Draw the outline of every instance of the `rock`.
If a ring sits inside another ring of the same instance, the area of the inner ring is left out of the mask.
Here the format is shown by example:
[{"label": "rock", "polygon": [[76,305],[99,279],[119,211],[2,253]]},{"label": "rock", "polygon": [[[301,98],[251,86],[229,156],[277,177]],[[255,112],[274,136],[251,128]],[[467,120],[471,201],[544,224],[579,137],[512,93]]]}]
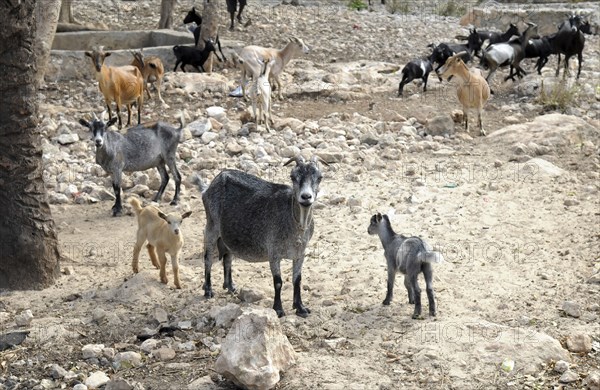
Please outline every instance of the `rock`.
[{"label": "rock", "polygon": [[187,389],[190,390],[208,390],[217,389],[217,386],[208,375],[203,377],[202,377],[195,380],[188,384]]},{"label": "rock", "polygon": [[210,131],[206,131],[208,132],[203,133],[201,137],[201,139],[204,144],[208,144],[218,138],[219,136],[218,134]]},{"label": "rock", "polygon": [[239,386],[253,390],[271,389],[280,381],[280,372],[285,372],[295,361],[295,351],[283,332],[277,315],[272,309],[252,308],[245,311],[234,323],[221,347],[221,353],[215,364],[215,371]]},{"label": "rock", "polygon": [[375,135],[371,133],[367,133],[360,137],[360,142],[363,144],[371,145],[372,146],[377,145],[379,142],[379,138]]},{"label": "rock", "polygon": [[592,349],[592,339],[589,335],[581,333],[575,333],[575,334],[567,336],[566,341],[567,349],[572,352],[577,353],[589,353]]},{"label": "rock", "polygon": [[206,132],[212,130],[212,123],[209,118],[204,118],[190,123],[187,127],[192,135],[196,137],[200,137]]},{"label": "rock", "polygon": [[554,367],[554,371],[561,374],[568,370],[570,366],[571,365],[567,362],[563,360],[560,360],[556,362]]},{"label": "rock", "polygon": [[243,150],[243,147],[236,142],[235,141],[231,141],[229,142],[228,142],[225,149],[228,154],[233,156],[234,155],[240,154]]},{"label": "rock", "polygon": [[147,185],[137,184],[128,191],[139,196],[143,196],[147,191],[150,191],[149,187]]},{"label": "rock", "polygon": [[114,365],[115,369],[124,369],[141,366],[142,362],[142,357],[139,353],[131,351],[125,351],[127,352],[122,352],[115,355],[114,360]]},{"label": "rock", "polygon": [[576,302],[572,301],[564,301],[562,307],[563,311],[569,316],[573,317],[578,318],[581,316],[581,309],[580,305]]},{"label": "rock", "polygon": [[15,321],[18,327],[25,327],[30,325],[30,324],[33,319],[33,315],[31,310],[28,309],[15,316]]},{"label": "rock", "polygon": [[57,137],[56,138],[57,142],[61,144],[62,145],[66,145],[74,143],[79,141],[79,137],[78,134],[74,133],[72,134],[62,134]]},{"label": "rock", "polygon": [[54,379],[60,379],[66,376],[67,374],[67,370],[56,364],[52,364],[50,368],[50,376]]},{"label": "rock", "polygon": [[190,340],[184,343],[178,343],[176,346],[177,351],[181,351],[183,352],[188,351],[192,351],[196,350],[196,346],[194,342],[195,341]]},{"label": "rock", "polygon": [[181,321],[178,323],[178,327],[182,330],[187,330],[192,329],[192,321],[187,320],[185,321]]},{"label": "rock", "polygon": [[85,380],[85,385],[90,389],[97,389],[102,386],[109,382],[110,378],[103,372],[99,371],[97,371],[93,373]]},{"label": "rock", "polygon": [[94,358],[98,358],[102,356],[102,353],[104,348],[104,344],[87,344],[82,347],[82,355],[84,359]]},{"label": "rock", "polygon": [[49,191],[48,196],[48,200],[50,204],[66,204],[69,202],[69,198],[65,195],[61,193],[57,193],[53,191]]},{"label": "rock", "polygon": [[560,384],[561,383],[571,383],[576,381],[579,379],[579,375],[575,372],[571,370],[568,370],[563,373],[559,379]]},{"label": "rock", "polygon": [[103,358],[104,357],[108,359],[112,359],[114,358],[116,354],[116,350],[113,348],[104,348],[102,351]]},{"label": "rock", "polygon": [[229,327],[234,321],[237,318],[242,314],[242,311],[238,304],[230,303],[223,307],[213,307],[209,312],[209,316],[215,319],[215,327]]},{"label": "rock", "polygon": [[225,110],[223,107],[215,106],[211,106],[206,109],[206,110],[208,117],[211,117],[221,121],[223,121],[219,118],[223,118],[225,115]]},{"label": "rock", "polygon": [[104,388],[104,390],[133,390],[134,386],[132,385],[126,380],[122,378],[114,378],[108,382]]},{"label": "rock", "polygon": [[79,383],[80,384],[76,384],[73,388],[73,390],[88,390],[88,387],[86,385]]},{"label": "rock", "polygon": [[96,307],[92,312],[92,318],[94,322],[99,323],[105,318],[107,313],[106,312],[105,310],[99,307]]},{"label": "rock", "polygon": [[147,339],[140,345],[140,349],[144,352],[149,353],[153,350],[155,350],[159,343],[159,341],[155,339]]},{"label": "rock", "polygon": [[433,136],[439,135],[450,134],[454,134],[454,121],[450,115],[438,115],[428,120],[427,125],[427,133]]},{"label": "rock", "polygon": [[532,158],[525,162],[523,166],[519,167],[518,176],[519,180],[528,179],[536,179],[541,176],[542,177],[557,177],[562,175],[566,172],[564,170],[549,162],[543,159],[539,158]]},{"label": "rock", "polygon": [[164,324],[168,322],[168,313],[163,308],[159,307],[155,307],[152,311],[150,315],[151,319],[151,322],[155,325],[157,325]]},{"label": "rock", "polygon": [[600,390],[600,371],[596,371],[594,372],[590,372],[583,382],[584,383],[582,383],[584,387],[590,390]]},{"label": "rock", "polygon": [[115,193],[107,190],[108,189],[102,188],[98,188],[91,194],[102,201],[112,201],[116,200],[116,198],[114,194]]},{"label": "rock", "polygon": [[164,361],[166,361],[174,359],[176,355],[176,351],[171,348],[166,347],[162,347],[157,350],[152,351],[153,356],[159,360]]},{"label": "rock", "polygon": [[239,291],[238,296],[242,302],[250,303],[254,303],[259,301],[263,299],[265,297],[264,296],[261,292],[247,288],[243,288]]}]

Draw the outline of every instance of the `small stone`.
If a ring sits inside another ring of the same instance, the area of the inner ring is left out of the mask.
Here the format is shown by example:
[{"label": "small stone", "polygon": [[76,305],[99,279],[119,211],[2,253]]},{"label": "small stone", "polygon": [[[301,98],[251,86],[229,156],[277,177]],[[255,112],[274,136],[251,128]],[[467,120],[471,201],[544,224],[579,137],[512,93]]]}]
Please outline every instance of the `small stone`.
[{"label": "small stone", "polygon": [[554,367],[554,371],[561,374],[565,372],[569,369],[570,365],[569,363],[563,360],[560,360],[556,362]]},{"label": "small stone", "polygon": [[562,307],[563,311],[569,316],[573,317],[578,318],[581,316],[581,309],[580,305],[576,302],[572,301],[564,301]]},{"label": "small stone", "polygon": [[213,117],[219,119],[219,117],[220,117],[224,116],[225,112],[225,110],[223,107],[215,106],[211,106],[206,109],[207,114],[209,117]]},{"label": "small stone", "polygon": [[67,371],[63,368],[60,366],[56,364],[52,364],[51,368],[50,369],[50,376],[55,379],[60,379],[66,376],[67,375]]},{"label": "small stone", "polygon": [[114,365],[116,369],[124,369],[141,366],[141,361],[142,357],[139,353],[131,351],[122,352],[117,354],[114,358]]},{"label": "small stone", "polygon": [[171,348],[165,347],[161,347],[161,348],[152,352],[153,356],[162,361],[166,361],[174,359],[176,355],[176,351]]},{"label": "small stone", "polygon": [[48,200],[50,204],[66,204],[69,202],[69,198],[65,195],[61,193],[53,192],[55,191],[50,191],[48,194]]},{"label": "small stone", "polygon": [[503,162],[499,160],[495,160],[494,163],[494,167],[497,168],[501,167],[503,164]]},{"label": "small stone", "polygon": [[82,384],[76,384],[73,388],[73,390],[88,390],[88,387],[86,385]]},{"label": "small stone", "polygon": [[563,204],[568,207],[578,205],[580,202],[576,199],[572,198],[568,198],[564,200]]},{"label": "small stone", "polygon": [[159,324],[163,324],[168,322],[168,314],[164,309],[160,307],[155,307],[157,308],[154,308],[151,314],[152,319],[155,323]]},{"label": "small stone", "polygon": [[74,268],[71,266],[67,266],[63,268],[62,273],[68,276],[70,275],[74,275]]},{"label": "small stone", "polygon": [[85,380],[85,385],[90,389],[96,389],[104,385],[109,382],[110,378],[103,372],[99,371],[97,371],[93,373]]},{"label": "small stone", "polygon": [[592,349],[592,339],[589,335],[581,333],[577,333],[572,335],[567,336],[566,343],[568,350],[575,353],[589,353]]},{"label": "small stone", "polygon": [[113,348],[104,348],[102,351],[103,358],[104,357],[108,359],[112,359],[114,358],[116,354],[116,350]]},{"label": "small stone", "polygon": [[200,137],[206,132],[212,130],[212,122],[207,118],[203,118],[188,124],[187,128],[189,129],[192,135],[196,137]]},{"label": "small stone", "polygon": [[114,378],[108,382],[104,388],[104,390],[133,390],[134,386],[129,383],[129,382],[122,378]]},{"label": "small stone", "polygon": [[571,383],[576,381],[579,379],[579,375],[575,372],[571,370],[568,370],[563,373],[559,379],[560,384],[561,383]]},{"label": "small stone", "polygon": [[360,142],[363,144],[366,144],[372,146],[377,145],[379,142],[379,140],[377,136],[371,133],[366,133],[360,138]]},{"label": "small stone", "polygon": [[192,321],[186,320],[188,321],[181,321],[178,323],[178,327],[182,330],[188,330],[192,328]]},{"label": "small stone", "polygon": [[78,141],[79,141],[79,136],[75,133],[71,134],[62,134],[55,138],[61,145],[65,145],[74,143]]},{"label": "small stone", "polygon": [[204,144],[208,144],[218,138],[219,136],[217,133],[209,131],[206,132],[201,135],[201,139]]},{"label": "small stone", "polygon": [[182,352],[189,351],[194,351],[196,348],[195,342],[191,340],[184,343],[179,343],[176,345],[176,349],[179,351],[184,351]]},{"label": "small stone", "polygon": [[600,388],[600,371],[596,371],[594,372],[590,372],[586,378],[583,382],[583,384],[587,389],[594,390],[599,390]]},{"label": "small stone", "polygon": [[102,321],[106,316],[106,314],[107,314],[105,310],[99,307],[96,307],[92,312],[92,318],[94,322],[98,323]]},{"label": "small stone", "polygon": [[155,339],[147,339],[140,345],[140,349],[144,352],[149,353],[153,350],[155,350],[159,343],[159,341]]},{"label": "small stone", "polygon": [[215,327],[228,327],[232,324],[234,320],[242,314],[242,311],[238,304],[230,303],[223,307],[214,307],[210,309],[209,314],[210,317],[215,319]]},{"label": "small stone", "polygon": [[246,288],[242,288],[239,292],[238,296],[242,302],[250,303],[254,303],[259,301],[263,299],[264,295],[261,293],[257,291],[250,289]]},{"label": "small stone", "polygon": [[209,375],[202,377],[195,380],[188,384],[187,389],[190,390],[209,390],[216,387],[216,386]]},{"label": "small stone", "polygon": [[102,352],[104,348],[104,344],[88,344],[82,347],[82,355],[84,359],[94,358],[98,358],[102,356]]},{"label": "small stone", "polygon": [[33,319],[33,315],[31,310],[27,309],[15,317],[15,321],[18,327],[25,327],[30,325],[30,324]]}]

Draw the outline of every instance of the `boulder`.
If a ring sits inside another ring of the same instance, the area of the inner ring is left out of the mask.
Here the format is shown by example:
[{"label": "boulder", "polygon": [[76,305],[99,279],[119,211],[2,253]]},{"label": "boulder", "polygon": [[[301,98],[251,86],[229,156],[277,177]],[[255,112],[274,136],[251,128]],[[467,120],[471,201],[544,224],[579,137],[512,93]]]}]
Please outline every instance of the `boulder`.
[{"label": "boulder", "polygon": [[295,363],[295,351],[283,332],[277,314],[271,309],[253,308],[245,311],[234,323],[221,347],[221,354],[216,361],[215,368],[217,372],[241,387],[251,390],[265,390],[273,388],[280,381],[280,374],[286,370]]},{"label": "boulder", "polygon": [[454,121],[451,115],[445,115],[438,115],[428,120],[427,125],[427,133],[433,136],[448,134],[454,134]]}]

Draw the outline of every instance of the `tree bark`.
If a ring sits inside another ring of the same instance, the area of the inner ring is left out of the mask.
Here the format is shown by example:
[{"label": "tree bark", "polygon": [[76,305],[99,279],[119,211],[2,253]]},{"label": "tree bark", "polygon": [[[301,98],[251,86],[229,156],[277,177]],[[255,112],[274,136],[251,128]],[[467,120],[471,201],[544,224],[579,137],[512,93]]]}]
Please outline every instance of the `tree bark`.
[{"label": "tree bark", "polygon": [[168,29],[172,28],[173,24],[173,11],[176,4],[178,0],[161,0],[161,15],[158,28],[161,29]]},{"label": "tree bark", "polygon": [[72,14],[72,0],[62,0],[62,3],[60,9],[60,13],[59,20],[57,20],[61,23],[73,23],[75,22]]},{"label": "tree bark", "polygon": [[37,36],[35,49],[38,54],[37,59],[37,70],[36,81],[39,85],[43,82],[47,64],[49,62],[54,35],[57,28],[59,13],[62,7],[61,0],[45,0],[36,2],[36,14]]},{"label": "tree bark", "polygon": [[21,289],[35,289],[50,286],[59,275],[59,255],[57,235],[48,202],[43,177],[41,135],[37,127],[39,102],[37,94],[38,85],[36,79],[37,67],[36,0],[0,0],[0,13],[4,19],[0,27],[0,106],[0,288]]}]

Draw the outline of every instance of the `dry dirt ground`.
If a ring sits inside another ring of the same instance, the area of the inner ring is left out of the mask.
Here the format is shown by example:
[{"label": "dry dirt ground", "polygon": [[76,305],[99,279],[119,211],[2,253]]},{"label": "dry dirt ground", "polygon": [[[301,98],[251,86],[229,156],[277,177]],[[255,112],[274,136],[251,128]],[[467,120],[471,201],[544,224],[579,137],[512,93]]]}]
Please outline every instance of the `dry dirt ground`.
[{"label": "dry dirt ground", "polygon": [[[297,364],[285,374],[277,389],[390,389],[403,388],[454,389],[579,388],[587,374],[600,369],[599,284],[591,279],[600,271],[600,212],[597,114],[590,108],[583,113],[595,130],[590,138],[596,149],[586,154],[580,146],[559,148],[542,157],[565,170],[561,177],[549,177],[540,167],[515,158],[512,142],[491,141],[481,137],[455,137],[451,142],[454,154],[436,153],[430,149],[403,154],[400,159],[373,159],[374,155],[386,154],[383,146],[363,148],[347,154],[340,163],[325,167],[319,206],[315,211],[316,228],[303,269],[303,299],[312,312],[306,320],[295,316],[292,309],[291,262],[285,261],[282,299],[288,315],[281,320],[286,334],[298,354]],[[232,303],[247,304],[217,288],[211,301],[202,296],[204,211],[196,188],[187,188],[180,208],[194,211],[183,227],[186,240],[180,264],[183,289],[175,290],[168,267],[169,285],[162,285],[146,254],[142,253],[140,274],[132,275],[130,262],[136,223],[131,214],[116,219],[109,215],[110,201],[83,205],[59,205],[52,208],[65,258],[60,267],[68,272],[44,292],[2,292],[0,310],[5,312],[0,328],[14,329],[13,316],[28,308],[34,313],[29,341],[0,355],[0,374],[5,379],[15,375],[25,389],[50,376],[48,366],[54,363],[80,374],[78,381],[97,369],[141,384],[145,389],[184,389],[191,381],[209,374],[219,390],[235,388],[214,373],[215,347],[228,331],[207,326],[209,309]],[[395,298],[391,306],[384,306],[386,268],[380,241],[366,232],[370,216],[376,212],[389,213],[396,231],[425,238],[443,253],[447,261],[434,267],[434,285],[438,302],[438,317],[412,321],[401,279],[397,280]],[[397,99],[395,87],[357,100],[339,100],[298,94],[275,104],[275,116],[317,121],[334,113],[350,125],[355,112],[374,120],[395,121],[400,116],[422,120],[459,107],[450,93],[436,93],[444,88],[431,76],[431,94]],[[137,334],[151,323],[155,306],[166,309],[170,322],[192,321],[193,327],[160,340],[166,345],[193,340],[194,351],[178,351],[175,359],[165,363],[145,354],[143,367],[118,370],[82,359],[81,346],[97,342],[121,351],[138,350]],[[379,22],[390,18],[380,9],[373,13],[343,14],[344,21],[316,26],[309,18],[280,27],[272,38],[266,19],[253,9],[254,26],[222,34],[226,38],[267,45],[291,30],[332,54],[339,49],[322,36],[352,34],[352,22],[379,25],[382,35],[393,28]],[[596,340],[590,354],[571,354],[572,368],[580,378],[570,385],[560,385],[551,361],[528,369],[545,346],[533,335],[542,332],[562,342],[570,334],[585,333]],[[238,286],[261,293],[264,298],[253,305],[272,307],[272,281],[268,265],[235,260],[233,277]],[[497,85],[497,93],[486,110],[485,125],[490,134],[506,125],[507,105],[533,102],[535,97],[516,94],[511,84]],[[345,49],[336,54],[336,61],[377,60],[402,65],[411,55],[382,47],[357,57]],[[111,19],[103,20],[110,28],[151,28],[157,23],[158,1],[145,1],[147,17],[138,16],[126,27]],[[47,102],[58,105],[73,91],[82,91],[78,81],[46,90]],[[87,7],[76,6],[74,11],[81,19],[108,18],[92,1]],[[288,182],[288,167],[274,166],[262,176],[283,183]],[[574,301],[582,308],[580,318],[568,317],[561,309],[564,301]],[[196,103],[233,108],[239,103],[227,97]],[[452,36],[459,30],[456,17],[443,20],[455,29],[436,36]],[[222,284],[221,263],[213,265],[214,286]],[[526,123],[543,112],[516,110]],[[499,365],[506,359],[515,359],[514,371],[505,373]],[[316,64],[328,63],[327,55],[316,53],[309,59]],[[155,104],[144,113],[156,119],[163,113]],[[235,165],[235,161],[224,154],[218,168]],[[180,1],[177,10],[182,16],[192,3]],[[173,118],[177,107],[171,104],[165,116]],[[219,169],[206,169],[204,176],[213,178]],[[75,381],[54,381],[71,389]],[[599,83],[584,74],[582,83]],[[590,37],[590,46],[598,46],[598,37]],[[581,104],[593,107],[594,96]],[[136,3],[122,3],[119,7],[136,7]],[[419,89],[411,85],[407,96]],[[237,77],[234,69],[228,77]]]}]

